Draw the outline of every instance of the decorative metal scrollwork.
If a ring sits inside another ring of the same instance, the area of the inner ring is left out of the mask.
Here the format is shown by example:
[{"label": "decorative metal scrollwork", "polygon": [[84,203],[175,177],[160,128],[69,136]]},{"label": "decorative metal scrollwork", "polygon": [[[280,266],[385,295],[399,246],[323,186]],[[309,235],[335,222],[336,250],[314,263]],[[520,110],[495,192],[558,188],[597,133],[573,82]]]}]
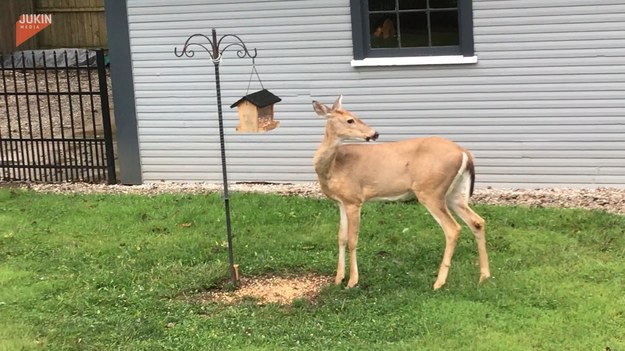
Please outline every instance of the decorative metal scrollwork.
[{"label": "decorative metal scrollwork", "polygon": [[[257,55],[257,51],[254,47],[252,54],[240,37],[233,34],[225,34],[217,41],[215,29],[213,32],[213,36],[211,38],[203,34],[192,34],[186,41],[181,52],[179,54],[177,48],[174,49],[174,52],[177,57],[182,57],[183,55],[187,57],[192,57],[195,55],[195,51],[191,47],[197,46],[201,48],[209,54],[213,62],[220,62],[223,54],[226,50],[232,47],[238,47],[237,54],[238,58],[243,58],[247,57],[254,59]],[[224,42],[224,40],[228,40],[233,38],[233,42]],[[205,42],[203,43],[193,41],[198,39]],[[222,41],[225,46],[221,49]],[[204,44],[209,43],[210,48]]]}]

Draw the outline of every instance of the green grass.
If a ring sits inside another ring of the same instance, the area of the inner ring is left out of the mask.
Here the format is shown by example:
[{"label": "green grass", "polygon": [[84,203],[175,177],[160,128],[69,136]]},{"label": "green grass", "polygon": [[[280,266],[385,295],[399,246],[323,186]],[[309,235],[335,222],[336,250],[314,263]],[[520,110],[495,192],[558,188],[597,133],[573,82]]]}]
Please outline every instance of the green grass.
[{"label": "green grass", "polygon": [[[349,290],[333,286],[324,289],[314,305],[302,300],[290,306],[257,306],[253,301],[231,306],[216,304],[192,304],[173,297],[219,287],[228,277],[223,204],[219,195],[163,195],[152,197],[129,195],[57,195],[0,188],[0,350],[285,350],[548,350],[625,350],[625,217],[593,211],[484,206],[474,207],[487,221],[487,240],[493,279],[478,287],[477,253],[471,233],[464,227],[446,287],[436,293],[432,290],[444,244],[442,232],[423,207],[414,203],[374,203],[364,206],[359,249],[360,286]],[[333,275],[336,265],[338,211],[330,201],[265,195],[233,194],[232,201],[235,258],[244,276],[311,272]]]}]

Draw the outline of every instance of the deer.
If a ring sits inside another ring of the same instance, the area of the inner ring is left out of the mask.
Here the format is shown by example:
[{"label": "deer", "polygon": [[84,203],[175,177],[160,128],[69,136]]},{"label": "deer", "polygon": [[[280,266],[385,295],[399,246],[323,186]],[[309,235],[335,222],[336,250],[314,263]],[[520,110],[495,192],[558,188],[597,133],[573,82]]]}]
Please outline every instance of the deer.
[{"label": "deer", "polygon": [[381,37],[384,39],[388,39],[394,37],[396,33],[396,31],[394,23],[391,19],[387,18],[376,28],[373,34],[373,36],[377,38]]},{"label": "deer", "polygon": [[[440,289],[446,282],[457,241],[462,228],[451,214],[450,209],[471,229],[477,244],[480,272],[479,283],[486,281],[490,276],[485,237],[485,221],[469,207],[469,200],[474,190],[475,176],[474,159],[470,151],[447,139],[436,136],[424,137],[384,143],[366,143],[377,141],[379,134],[351,112],[342,108],[342,94],[330,108],[316,100],[312,102],[314,111],[321,117],[326,119],[324,138],[313,156],[313,164],[322,193],[338,204],[340,217],[338,236],[338,261],[335,284],[340,285],[345,277],[345,248],[349,248],[349,278],[346,288],[354,288],[358,283],[357,246],[359,234],[361,209],[366,200],[395,201],[417,199],[429,212],[442,229],[445,237],[445,247],[437,278],[432,286],[434,290]],[[364,141],[365,143],[343,143],[346,141]]]}]

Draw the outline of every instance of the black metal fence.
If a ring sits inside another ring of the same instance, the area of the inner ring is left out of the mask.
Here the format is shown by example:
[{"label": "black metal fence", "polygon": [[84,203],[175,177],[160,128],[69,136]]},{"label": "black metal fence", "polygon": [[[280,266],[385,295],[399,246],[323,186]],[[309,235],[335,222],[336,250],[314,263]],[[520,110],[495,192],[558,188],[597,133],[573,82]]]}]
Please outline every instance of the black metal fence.
[{"label": "black metal fence", "polygon": [[74,50],[70,51],[41,51],[23,52],[7,56],[0,55],[0,129],[0,179],[7,181],[61,182],[77,181],[97,183],[101,182],[116,183],[113,144],[113,134],[110,116],[105,59],[102,50]]}]

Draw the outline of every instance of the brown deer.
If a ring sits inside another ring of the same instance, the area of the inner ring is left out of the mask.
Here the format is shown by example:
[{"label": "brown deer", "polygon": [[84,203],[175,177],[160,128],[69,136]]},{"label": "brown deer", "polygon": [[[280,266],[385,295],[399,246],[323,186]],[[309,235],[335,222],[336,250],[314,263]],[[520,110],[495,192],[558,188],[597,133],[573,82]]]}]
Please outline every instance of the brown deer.
[{"label": "brown deer", "polygon": [[485,221],[467,205],[474,186],[474,165],[471,153],[451,141],[438,137],[417,138],[401,141],[377,144],[342,144],[346,140],[376,141],[378,133],[347,110],[342,109],[340,96],[330,108],[316,101],[311,104],[319,116],[326,118],[325,137],[314,155],[313,163],[323,193],[338,203],[340,212],[338,265],[335,283],[340,284],[345,276],[345,246],[349,246],[350,268],[348,288],[354,287],[359,280],[356,254],[359,230],[361,207],[367,200],[382,200],[393,201],[417,198],[428,210],[444,231],[446,243],[437,279],[433,286],[434,290],[441,288],[446,282],[453,254],[461,228],[449,211],[449,207],[470,227],[476,239],[479,256],[480,272],[480,283],[491,277],[485,241]]},{"label": "brown deer", "polygon": [[391,19],[388,18],[383,21],[383,23],[376,28],[373,34],[373,36],[377,38],[381,37],[384,39],[388,39],[394,37],[396,33],[396,31],[394,23]]}]

